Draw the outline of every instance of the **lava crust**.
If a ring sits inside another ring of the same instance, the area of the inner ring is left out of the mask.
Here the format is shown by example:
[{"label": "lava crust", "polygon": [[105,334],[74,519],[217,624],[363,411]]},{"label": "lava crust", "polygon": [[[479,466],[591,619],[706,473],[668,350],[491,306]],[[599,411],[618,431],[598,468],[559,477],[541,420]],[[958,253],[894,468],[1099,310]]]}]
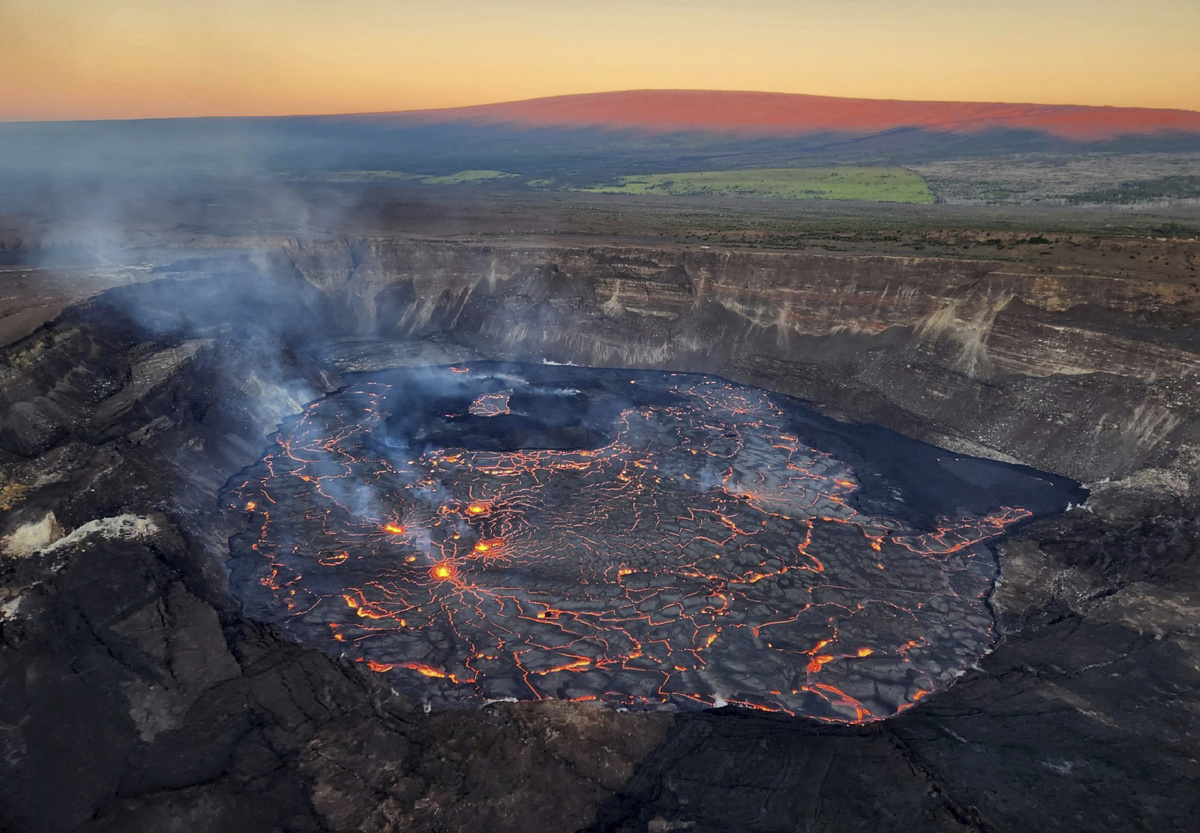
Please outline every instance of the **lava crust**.
[{"label": "lava crust", "polygon": [[[406,694],[436,707],[513,698],[596,700],[619,706],[693,708],[730,704],[839,722],[866,722],[890,716],[944,685],[983,655],[993,640],[993,617],[987,602],[996,574],[989,540],[1042,509],[1067,503],[1061,483],[1012,466],[961,458],[906,440],[907,456],[924,455],[907,478],[873,473],[851,447],[855,426],[832,429],[795,400],[704,375],[484,363],[374,374],[314,404],[278,434],[274,447],[226,491],[227,506],[254,518],[247,532],[232,539],[234,584],[253,616],[283,623],[297,638],[364,663]],[[909,505],[940,505],[942,515],[929,522]],[[917,473],[932,466],[942,479]]]}]

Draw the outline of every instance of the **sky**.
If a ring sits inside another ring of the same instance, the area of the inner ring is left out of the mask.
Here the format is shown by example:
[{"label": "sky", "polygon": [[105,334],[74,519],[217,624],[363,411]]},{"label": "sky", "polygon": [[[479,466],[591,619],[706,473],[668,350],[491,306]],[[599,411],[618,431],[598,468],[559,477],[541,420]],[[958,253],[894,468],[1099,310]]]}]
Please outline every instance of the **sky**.
[{"label": "sky", "polygon": [[649,88],[747,90],[874,98],[1142,106],[1200,110],[1200,0],[749,0],[117,0],[0,0],[0,120],[125,118],[349,113],[449,107],[577,93]]}]

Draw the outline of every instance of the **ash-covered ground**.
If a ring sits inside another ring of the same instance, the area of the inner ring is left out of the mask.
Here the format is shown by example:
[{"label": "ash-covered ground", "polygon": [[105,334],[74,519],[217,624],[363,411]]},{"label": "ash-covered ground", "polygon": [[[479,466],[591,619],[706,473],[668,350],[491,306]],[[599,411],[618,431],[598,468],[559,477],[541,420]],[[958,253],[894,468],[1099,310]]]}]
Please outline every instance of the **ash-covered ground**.
[{"label": "ash-covered ground", "polygon": [[[888,717],[941,687],[976,661],[993,640],[989,596],[996,570],[990,542],[1011,524],[1085,499],[1067,480],[998,463],[964,458],[881,431],[867,444],[849,426],[822,419],[792,399],[712,377],[689,374],[486,363],[370,374],[311,406],[281,432],[262,461],[240,477],[227,501],[253,519],[233,544],[235,584],[251,615],[280,623],[300,639],[365,664],[401,691],[434,707],[508,699],[556,698],[630,706],[696,708],[730,704],[844,723]],[[880,475],[872,469],[894,466],[894,447],[903,445],[911,466]],[[932,468],[940,477],[913,477]]]}]

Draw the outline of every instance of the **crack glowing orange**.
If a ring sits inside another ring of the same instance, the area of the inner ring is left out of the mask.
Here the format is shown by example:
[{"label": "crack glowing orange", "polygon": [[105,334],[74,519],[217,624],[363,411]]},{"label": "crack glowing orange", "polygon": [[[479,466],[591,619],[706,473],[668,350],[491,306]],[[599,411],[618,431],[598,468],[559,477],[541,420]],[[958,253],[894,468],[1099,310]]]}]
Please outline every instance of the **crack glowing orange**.
[{"label": "crack glowing orange", "polygon": [[[364,438],[406,403],[401,386],[368,383],[327,400],[281,438],[230,506],[264,506],[240,544],[248,558],[267,559],[257,577],[296,629],[327,622],[338,652],[356,653],[366,667],[441,703],[557,696],[631,706],[707,707],[723,703],[838,722],[861,722],[887,716],[921,698],[945,678],[938,653],[925,649],[924,626],[938,621],[908,585],[897,591],[879,562],[935,594],[953,570],[954,591],[941,593],[955,611],[969,611],[990,580],[991,561],[972,548],[1027,513],[1015,508],[984,518],[949,519],[935,530],[912,529],[856,509],[848,466],[775,429],[779,411],[765,395],[715,379],[671,386],[683,405],[625,410],[607,444],[594,449],[481,451],[453,444],[406,457],[370,458]],[[336,499],[347,476],[372,484],[389,521],[362,517]],[[910,684],[882,697],[873,677],[890,663],[907,671]],[[913,631],[877,640],[870,627],[875,617],[891,623],[897,611],[911,615]],[[475,416],[501,413],[502,396],[485,392],[471,402]],[[760,667],[746,656],[748,638],[768,662]],[[320,604],[335,592],[345,605]],[[278,506],[274,486],[287,486]]]}]

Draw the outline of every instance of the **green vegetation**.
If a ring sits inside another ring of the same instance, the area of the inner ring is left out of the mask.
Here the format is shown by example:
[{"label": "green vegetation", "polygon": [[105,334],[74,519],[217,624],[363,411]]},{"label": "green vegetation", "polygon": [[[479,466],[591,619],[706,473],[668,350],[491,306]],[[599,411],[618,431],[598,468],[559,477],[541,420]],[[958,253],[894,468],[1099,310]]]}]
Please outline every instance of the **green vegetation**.
[{"label": "green vegetation", "polygon": [[443,176],[428,176],[420,179],[421,184],[430,185],[475,184],[500,179],[516,177],[518,175],[496,170],[466,170]]},{"label": "green vegetation", "polygon": [[722,171],[667,173],[617,177],[616,184],[569,189],[591,193],[688,196],[706,195],[809,200],[847,200],[931,204],[935,197],[920,174],[903,168],[859,167],[837,167],[833,168],[768,168]]}]

